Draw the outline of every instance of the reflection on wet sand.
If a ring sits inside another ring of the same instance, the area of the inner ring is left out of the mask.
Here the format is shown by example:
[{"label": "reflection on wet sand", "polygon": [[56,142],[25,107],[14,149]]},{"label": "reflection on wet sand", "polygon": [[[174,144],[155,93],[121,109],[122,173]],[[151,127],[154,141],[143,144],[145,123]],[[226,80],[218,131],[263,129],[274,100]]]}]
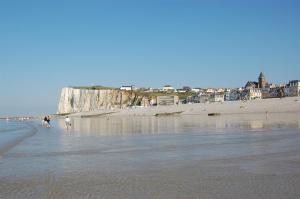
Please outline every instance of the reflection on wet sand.
[{"label": "reflection on wet sand", "polygon": [[[98,136],[121,135],[148,134],[177,133],[193,132],[210,131],[208,130],[221,131],[228,129],[261,130],[274,127],[279,128],[289,127],[296,128],[300,128],[300,121],[298,120],[299,114],[269,114],[267,118],[265,114],[245,115],[228,115],[213,117],[206,117],[194,115],[190,116],[157,117],[106,117],[84,118],[72,118],[72,132],[78,135],[93,135]],[[65,125],[63,120],[59,120],[58,123],[61,129],[65,129]]]},{"label": "reflection on wet sand", "polygon": [[170,117],[134,117],[72,118],[72,130],[66,130],[63,120],[54,121],[51,129],[40,128],[36,134],[13,148],[2,157],[0,164],[0,198],[58,198],[149,199],[197,199],[201,198],[210,199],[220,198],[225,199],[240,198],[247,199],[262,198],[266,199],[283,198],[299,198],[300,194],[300,130],[299,114],[268,114],[254,115],[223,115],[215,117],[202,117],[193,115]]}]

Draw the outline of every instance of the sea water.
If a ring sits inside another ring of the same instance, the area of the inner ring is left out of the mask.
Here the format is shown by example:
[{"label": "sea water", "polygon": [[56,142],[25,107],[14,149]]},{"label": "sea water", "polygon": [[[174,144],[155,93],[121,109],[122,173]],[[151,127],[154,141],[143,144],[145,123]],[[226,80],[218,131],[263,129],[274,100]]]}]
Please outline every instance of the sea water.
[{"label": "sea water", "polygon": [[[65,129],[64,120],[53,120],[50,128],[42,128],[40,124],[36,123],[37,133],[23,140],[5,152],[0,165],[0,198],[94,198],[151,199],[155,198],[174,199],[223,198],[300,198],[300,118],[298,113],[279,114],[229,115],[212,117],[190,116],[155,117],[110,117],[88,118],[73,118],[71,129]],[[22,123],[17,125],[28,125]]]},{"label": "sea water", "polygon": [[31,133],[31,129],[28,125],[27,123],[15,120],[0,120],[0,155],[4,153],[7,150],[17,144],[18,144],[18,142]]}]

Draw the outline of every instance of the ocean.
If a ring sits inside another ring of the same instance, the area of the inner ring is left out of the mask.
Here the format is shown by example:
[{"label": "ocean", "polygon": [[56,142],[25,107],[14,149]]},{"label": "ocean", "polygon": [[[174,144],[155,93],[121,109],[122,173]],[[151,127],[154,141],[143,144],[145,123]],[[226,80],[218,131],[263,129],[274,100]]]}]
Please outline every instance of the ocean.
[{"label": "ocean", "polygon": [[0,156],[18,144],[24,139],[33,134],[33,127],[28,122],[24,122],[13,120],[0,120]]},{"label": "ocean", "polygon": [[2,157],[0,161],[0,198],[98,198],[147,199],[160,198],[167,199],[232,198],[300,198],[300,117],[299,113],[288,113],[284,114],[271,114],[233,115],[210,117],[201,117],[196,115],[163,117],[110,117],[88,118],[72,118],[72,127],[68,131],[65,127],[63,118],[51,121],[51,128],[43,128],[39,122],[23,122],[1,123],[1,135],[4,141],[1,146],[11,143],[9,148],[2,150]]}]

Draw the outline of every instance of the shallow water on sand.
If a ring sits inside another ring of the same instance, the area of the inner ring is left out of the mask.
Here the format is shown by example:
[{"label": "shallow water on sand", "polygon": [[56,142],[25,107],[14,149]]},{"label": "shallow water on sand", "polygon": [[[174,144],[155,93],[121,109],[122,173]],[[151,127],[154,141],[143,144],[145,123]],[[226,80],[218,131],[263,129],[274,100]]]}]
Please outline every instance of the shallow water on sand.
[{"label": "shallow water on sand", "polygon": [[18,144],[33,133],[32,128],[29,123],[25,123],[14,121],[0,120],[0,158],[6,152]]},{"label": "shallow water on sand", "polygon": [[4,152],[0,161],[0,198],[129,198],[135,198],[139,199],[148,198],[192,199],[201,198],[300,198],[300,114],[291,114],[231,115],[214,117],[194,116],[152,117],[109,117],[77,119],[72,119],[72,128],[66,131],[63,120],[53,121],[50,129],[41,127],[37,122],[35,125],[22,123],[24,131],[33,132],[36,127],[38,131]]}]

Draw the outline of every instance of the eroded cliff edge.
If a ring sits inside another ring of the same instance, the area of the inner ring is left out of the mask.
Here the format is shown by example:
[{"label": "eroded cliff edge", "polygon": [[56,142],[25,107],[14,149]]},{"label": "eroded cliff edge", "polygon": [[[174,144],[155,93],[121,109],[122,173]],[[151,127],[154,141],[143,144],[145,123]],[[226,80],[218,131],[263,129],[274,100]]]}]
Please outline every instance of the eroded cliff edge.
[{"label": "eroded cliff edge", "polygon": [[70,87],[66,87],[62,89],[58,107],[58,113],[60,114],[82,112],[87,111],[91,111],[103,109],[120,108],[129,107],[127,106],[135,105],[142,98],[135,93],[135,92],[116,89],[87,89]]}]

